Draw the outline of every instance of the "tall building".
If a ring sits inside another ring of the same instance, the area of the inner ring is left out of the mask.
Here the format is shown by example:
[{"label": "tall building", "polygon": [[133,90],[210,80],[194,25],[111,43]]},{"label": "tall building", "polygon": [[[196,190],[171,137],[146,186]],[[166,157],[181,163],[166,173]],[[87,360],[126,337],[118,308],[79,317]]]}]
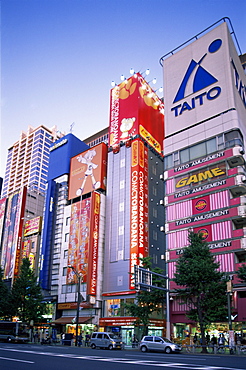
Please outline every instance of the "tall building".
[{"label": "tall building", "polygon": [[49,129],[42,125],[36,128],[29,126],[27,132],[21,132],[19,140],[12,145],[8,150],[7,160],[4,181],[2,195],[2,197],[7,197],[15,191],[25,186],[44,192],[46,188],[46,183],[48,171],[50,151],[49,150],[52,143],[64,135],[57,131],[56,125],[50,129]]},{"label": "tall building", "polygon": [[27,133],[21,132],[19,141],[15,142],[8,150],[7,160],[2,197],[0,201],[1,212],[0,213],[0,262],[4,272],[4,278],[11,285],[14,279],[18,274],[21,261],[24,257],[29,257],[32,266],[35,268],[37,274],[38,268],[40,237],[45,192],[49,165],[50,145],[58,138],[64,135],[57,131],[56,127],[49,129],[42,125],[34,129],[29,125]]},{"label": "tall building", "polygon": [[[129,344],[134,334],[134,317],[129,317],[124,307],[124,303],[134,302],[137,294],[133,280],[134,266],[142,264],[139,258],[150,256],[153,267],[161,267],[165,274],[164,229],[164,218],[163,157],[164,119],[163,105],[161,101],[141,75],[137,73],[111,90],[111,99],[107,180],[106,201],[106,220],[102,302],[103,310],[103,316],[99,321],[100,327],[110,331],[119,331],[124,342]],[[155,334],[161,335],[165,326],[163,317],[154,316],[151,321],[149,332]],[[137,335],[141,337],[140,331]]]},{"label": "tall building", "polygon": [[[177,299],[174,291],[176,287],[173,281],[177,259],[188,244],[187,236],[190,230],[201,233],[220,265],[219,269],[232,279],[233,288],[230,292],[234,330],[245,332],[246,308],[246,286],[237,279],[236,274],[238,269],[246,259],[245,241],[246,213],[245,201],[246,189],[245,147],[246,129],[246,78],[231,35],[235,33],[229,29],[230,25],[225,21],[209,31],[194,37],[194,42],[189,42],[162,58],[164,74],[165,98],[165,138],[164,142],[165,168],[164,176],[165,186],[166,222],[165,226],[168,269],[171,294],[171,315],[172,331],[175,337],[184,338],[187,333],[192,334],[197,330],[194,323],[190,322],[185,315],[188,308]],[[228,323],[214,323],[214,333],[223,330],[228,330]]]}]

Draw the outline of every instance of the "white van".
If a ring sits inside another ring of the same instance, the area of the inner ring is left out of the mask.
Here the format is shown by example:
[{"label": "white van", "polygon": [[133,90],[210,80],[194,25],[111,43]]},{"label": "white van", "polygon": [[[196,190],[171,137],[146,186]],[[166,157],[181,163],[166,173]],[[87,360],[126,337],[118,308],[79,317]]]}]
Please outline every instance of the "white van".
[{"label": "white van", "polygon": [[117,348],[122,349],[122,342],[120,338],[114,334],[113,333],[105,332],[95,332],[91,334],[90,345],[93,350],[94,349],[98,347],[101,348],[106,348],[110,350],[115,349]]}]

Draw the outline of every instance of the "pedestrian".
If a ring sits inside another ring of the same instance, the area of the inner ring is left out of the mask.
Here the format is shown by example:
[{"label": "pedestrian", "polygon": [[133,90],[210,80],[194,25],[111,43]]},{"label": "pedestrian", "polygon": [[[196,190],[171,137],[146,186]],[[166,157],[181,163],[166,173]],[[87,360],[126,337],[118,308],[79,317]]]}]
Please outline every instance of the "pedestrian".
[{"label": "pedestrian", "polygon": [[198,339],[197,333],[196,332],[193,339],[194,346],[195,344],[196,346]]},{"label": "pedestrian", "polygon": [[225,338],[223,333],[219,335],[218,344],[219,348],[218,349],[219,352],[220,349],[223,350],[225,343]]},{"label": "pedestrian", "polygon": [[207,331],[206,338],[206,344],[209,345],[210,341],[210,336],[208,332]]},{"label": "pedestrian", "polygon": [[89,347],[90,336],[88,332],[87,332],[85,336],[85,346]]},{"label": "pedestrian", "polygon": [[217,344],[217,338],[213,335],[211,339],[211,343],[213,348],[213,352],[215,352],[215,347]]},{"label": "pedestrian", "polygon": [[82,344],[82,336],[80,335],[78,335],[77,340],[77,345],[80,347]]}]

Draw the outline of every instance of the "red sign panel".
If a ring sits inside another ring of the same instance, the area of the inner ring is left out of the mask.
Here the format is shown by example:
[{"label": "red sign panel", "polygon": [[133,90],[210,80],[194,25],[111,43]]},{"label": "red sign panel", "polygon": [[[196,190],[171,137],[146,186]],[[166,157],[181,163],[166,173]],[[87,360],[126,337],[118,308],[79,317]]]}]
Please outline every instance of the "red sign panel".
[{"label": "red sign panel", "polygon": [[139,265],[139,257],[141,258],[148,255],[148,151],[141,140],[135,140],[132,142],[131,175],[131,186],[130,209],[130,260],[130,289],[135,289],[133,274],[134,272],[134,265]]},{"label": "red sign panel", "polygon": [[92,194],[93,204],[92,208],[91,227],[91,235],[90,240],[89,259],[88,274],[87,285],[87,294],[96,296],[97,280],[97,275],[98,269],[97,271],[98,261],[98,252],[99,232],[99,228],[100,206],[100,194],[95,192]]},{"label": "red sign panel", "polygon": [[110,112],[109,145],[111,147],[118,146],[120,143],[131,139],[137,135],[140,135],[152,147],[161,155],[163,149],[164,129],[164,113],[163,104],[156,94],[140,74],[136,72],[136,74],[112,89],[111,91]]}]

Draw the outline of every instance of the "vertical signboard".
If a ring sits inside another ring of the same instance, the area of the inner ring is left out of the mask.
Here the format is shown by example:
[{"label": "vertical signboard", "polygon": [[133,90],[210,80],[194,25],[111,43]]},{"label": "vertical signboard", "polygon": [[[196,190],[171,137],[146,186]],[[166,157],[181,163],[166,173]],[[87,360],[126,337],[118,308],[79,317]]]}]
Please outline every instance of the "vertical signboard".
[{"label": "vertical signboard", "polygon": [[[69,241],[68,258],[68,266],[73,266],[79,274],[84,277],[82,278],[85,283],[87,280],[88,256],[89,250],[90,224],[91,204],[91,198],[87,198],[80,201],[72,205],[71,210],[70,235]],[[76,283],[77,279],[76,275],[72,269],[68,267],[67,279],[67,283]]]},{"label": "vertical signboard", "polygon": [[26,187],[17,192],[11,195],[8,199],[8,203],[6,213],[6,217],[4,230],[3,245],[2,252],[1,263],[4,269],[4,279],[11,279],[18,274],[20,261],[20,257],[22,237],[23,224],[24,220],[24,215],[26,196]]},{"label": "vertical signboard", "polygon": [[88,269],[87,290],[87,294],[95,296],[96,295],[97,281],[97,277],[98,253],[99,231],[100,206],[100,194],[93,191],[92,198],[92,202],[91,223],[90,221],[91,227],[90,245],[89,252],[89,264]]},{"label": "vertical signboard", "polygon": [[136,72],[136,74],[115,87],[111,90],[110,111],[109,145],[109,146],[113,148],[139,135],[153,148],[160,154],[162,154],[164,134],[164,115],[163,104],[159,98],[153,90],[140,74]]},{"label": "vertical signboard", "polygon": [[134,278],[134,265],[139,265],[140,263],[139,258],[147,257],[148,251],[148,179],[147,175],[148,171],[148,167],[147,162],[148,152],[142,141],[137,139],[132,142],[131,171],[131,186],[130,209],[130,274],[130,289],[135,289]]},{"label": "vertical signboard", "polygon": [[[7,198],[4,198],[0,200],[0,245],[2,246],[2,240],[4,227],[5,215],[7,200]],[[2,247],[1,246],[0,248],[0,257],[1,255],[1,251]],[[0,261],[1,263],[1,258]]]}]

